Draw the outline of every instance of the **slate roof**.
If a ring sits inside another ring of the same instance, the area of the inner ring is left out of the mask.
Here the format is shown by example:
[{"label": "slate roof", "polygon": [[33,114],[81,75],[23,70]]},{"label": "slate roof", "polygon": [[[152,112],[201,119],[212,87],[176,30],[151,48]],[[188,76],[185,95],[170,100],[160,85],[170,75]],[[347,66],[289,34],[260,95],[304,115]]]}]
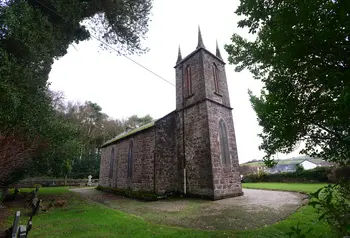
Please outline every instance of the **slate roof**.
[{"label": "slate roof", "polygon": [[297,164],[277,164],[275,167],[266,169],[267,171],[271,173],[282,172],[294,172],[296,169]]},{"label": "slate roof", "polygon": [[176,110],[173,111],[160,118],[156,119],[151,122],[141,126],[133,129],[129,131],[126,131],[109,140],[102,145],[101,148],[105,147],[111,144],[115,143],[120,140],[144,131],[153,127],[154,127],[156,122],[170,115],[171,114],[176,112]]},{"label": "slate roof", "polygon": [[102,148],[106,146],[114,143],[117,142],[117,141],[125,138],[140,132],[150,128],[154,126],[157,120],[155,120],[151,122],[139,127],[133,129],[129,131],[126,131],[120,134],[114,138],[109,140],[106,142],[101,146]]},{"label": "slate roof", "polygon": [[[304,161],[308,161],[315,164],[324,166],[328,166],[332,164],[320,158],[315,158],[307,156],[301,156],[297,157],[294,157],[289,159],[285,159],[277,160],[275,161],[280,165],[287,165],[291,164],[294,165],[302,163]],[[241,164],[241,166],[265,166],[264,162],[262,161],[253,161],[255,162],[250,162]]]}]

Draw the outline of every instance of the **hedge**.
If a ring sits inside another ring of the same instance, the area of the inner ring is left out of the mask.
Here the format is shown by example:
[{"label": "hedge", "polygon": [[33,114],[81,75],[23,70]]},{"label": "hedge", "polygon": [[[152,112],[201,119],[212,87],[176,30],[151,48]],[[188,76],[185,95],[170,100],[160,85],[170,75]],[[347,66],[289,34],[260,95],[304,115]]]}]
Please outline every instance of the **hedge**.
[{"label": "hedge", "polygon": [[317,168],[310,170],[305,170],[298,172],[292,172],[286,173],[288,172],[273,174],[262,173],[256,174],[249,174],[243,177],[243,182],[295,182],[299,182],[318,183],[331,182],[328,176],[333,168],[325,167],[317,167]]},{"label": "hedge", "polygon": [[345,181],[350,181],[350,166],[346,166],[342,167],[338,167],[333,169],[332,170],[328,175],[329,180],[330,182]]}]

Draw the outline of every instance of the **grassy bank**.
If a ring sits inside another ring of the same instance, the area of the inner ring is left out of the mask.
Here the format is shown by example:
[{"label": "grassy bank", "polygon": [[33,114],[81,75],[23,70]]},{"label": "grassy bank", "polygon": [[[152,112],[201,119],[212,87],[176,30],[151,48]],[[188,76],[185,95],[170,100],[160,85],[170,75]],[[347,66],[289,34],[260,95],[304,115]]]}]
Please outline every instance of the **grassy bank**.
[{"label": "grassy bank", "polygon": [[302,183],[242,183],[243,188],[258,189],[276,190],[287,191],[293,191],[298,192],[309,193],[317,191],[318,189],[323,187],[327,185],[326,183],[312,183],[308,184]]},{"label": "grassy bank", "polygon": [[[113,209],[101,204],[92,202],[83,198],[79,195],[71,192],[66,188],[42,188],[40,191],[41,198],[45,201],[44,206],[51,200],[59,199],[67,201],[67,205],[61,208],[54,208],[33,218],[33,228],[30,233],[30,237],[289,237],[285,234],[290,230],[290,226],[295,226],[300,220],[302,224],[301,227],[305,229],[312,227],[314,228],[309,237],[335,237],[331,233],[329,229],[324,223],[318,222],[317,214],[311,206],[304,206],[286,219],[273,225],[259,229],[235,231],[215,231],[188,229],[167,226],[150,223],[146,221],[142,217],[133,215]],[[287,187],[291,190],[307,192],[311,192],[311,185],[300,185],[296,188],[292,188],[288,185],[279,185],[283,187]],[[276,185],[266,185],[260,184],[260,188],[277,189]],[[11,215],[18,209],[24,210],[20,207],[12,207]],[[12,216],[7,219],[7,227],[12,221]],[[26,222],[27,218],[21,218],[22,224]],[[251,187],[248,183],[245,187]]]}]

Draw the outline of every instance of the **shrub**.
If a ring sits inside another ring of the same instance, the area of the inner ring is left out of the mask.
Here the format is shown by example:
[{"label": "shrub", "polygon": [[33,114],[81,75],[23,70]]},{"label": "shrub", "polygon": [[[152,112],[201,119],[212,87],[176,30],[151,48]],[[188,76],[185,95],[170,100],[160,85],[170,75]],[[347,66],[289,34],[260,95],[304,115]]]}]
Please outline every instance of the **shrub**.
[{"label": "shrub", "polygon": [[302,165],[298,164],[296,167],[296,171],[294,171],[298,174],[302,173],[304,171],[304,167]]},{"label": "shrub", "polygon": [[53,207],[64,207],[66,205],[66,201],[61,199],[57,200],[56,200],[53,205],[55,206]]},{"label": "shrub", "polygon": [[328,179],[329,181],[334,183],[340,181],[344,180],[345,181],[350,181],[350,166],[346,166],[348,167],[337,167],[332,169],[331,171],[328,175]]},{"label": "shrub", "polygon": [[309,228],[308,231],[307,230],[304,234],[303,232],[299,225],[300,225],[300,222],[298,222],[296,226],[294,226],[290,227],[291,231],[290,231],[287,233],[286,233],[290,238],[294,237],[301,238],[306,238],[308,233],[309,234],[312,230],[314,228]]},{"label": "shrub", "polygon": [[244,182],[253,182],[251,183],[258,182],[312,182],[329,182],[327,174],[331,171],[331,168],[325,167],[317,167],[317,168],[310,170],[299,170],[296,172],[272,174],[261,173],[257,174],[249,174],[244,177]]},{"label": "shrub", "polygon": [[43,186],[40,184],[35,184],[34,183],[33,188],[41,188]]},{"label": "shrub", "polygon": [[310,194],[313,199],[308,203],[317,209],[320,215],[318,220],[325,220],[336,233],[340,237],[345,237],[350,235],[350,181],[343,181],[336,184],[329,185],[320,189],[314,193]]},{"label": "shrub", "polygon": [[52,199],[46,208],[42,209],[45,211],[46,211],[50,210],[53,207],[61,208],[66,206],[67,202],[66,200],[62,199],[56,199],[58,200]]},{"label": "shrub", "polygon": [[261,182],[262,182],[261,179],[262,178],[259,178],[258,174],[249,174],[245,176],[244,175],[243,181],[248,183]]}]

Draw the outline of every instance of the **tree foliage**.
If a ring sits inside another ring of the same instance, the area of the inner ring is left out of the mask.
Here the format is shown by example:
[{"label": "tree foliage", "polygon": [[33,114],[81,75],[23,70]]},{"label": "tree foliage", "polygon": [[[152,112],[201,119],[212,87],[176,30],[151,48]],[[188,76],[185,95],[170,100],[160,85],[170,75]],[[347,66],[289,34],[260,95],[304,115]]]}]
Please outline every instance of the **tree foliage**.
[{"label": "tree foliage", "polygon": [[[117,45],[118,54],[144,53],[146,49],[142,47],[141,42],[148,29],[149,16],[152,5],[152,0],[126,0],[122,1],[106,0],[8,0],[0,3],[0,144],[4,145],[0,151],[0,185],[6,184],[23,175],[21,170],[28,160],[35,157],[43,159],[35,161],[40,165],[50,164],[51,172],[55,174],[70,171],[72,167],[69,160],[58,161],[55,165],[50,162],[54,159],[72,157],[83,142],[75,137],[80,131],[73,122],[62,116],[52,104],[54,100],[48,89],[48,76],[54,60],[65,55],[70,44],[90,39],[91,34],[110,44]],[[38,166],[39,170],[46,166]],[[11,147],[16,148],[12,153]]]},{"label": "tree foliage", "polygon": [[[147,23],[152,1],[148,0],[136,0],[118,1],[108,0],[104,1],[94,0],[89,1],[73,0],[60,0],[56,1],[46,0],[35,0],[21,1],[9,0],[6,5],[0,5],[0,97],[0,128],[10,127],[35,128],[35,132],[39,128],[48,110],[49,100],[46,95],[48,75],[54,59],[65,55],[68,47],[71,43],[89,39],[90,31],[106,41],[118,45],[121,53],[143,52],[141,41],[148,29]],[[90,20],[89,29],[79,23],[84,20]]]},{"label": "tree foliage", "polygon": [[84,103],[74,102],[66,102],[62,93],[54,92],[50,92],[52,99],[52,104],[56,111],[55,117],[52,121],[53,124],[51,133],[52,137],[48,146],[39,156],[35,156],[29,164],[24,172],[28,176],[46,176],[57,177],[86,178],[89,174],[96,178],[99,176],[100,157],[101,153],[100,148],[105,142],[121,133],[131,125],[140,126],[154,120],[148,115],[141,117],[134,115],[125,120],[113,119],[106,114],[102,112],[102,108],[96,103],[89,101]]},{"label": "tree foliage", "polygon": [[[10,180],[12,180],[11,173],[15,170],[21,168],[25,164],[26,160],[32,156],[38,149],[38,141],[34,139],[32,142],[20,140],[20,138],[24,138],[20,135],[15,134],[11,135],[9,133],[5,133],[8,135],[0,135],[0,159],[1,163],[0,172],[0,185],[7,183]],[[11,158],[11,160],[8,159]]]},{"label": "tree foliage", "polygon": [[330,0],[311,0],[305,1],[299,0],[293,1],[279,0],[275,1],[263,0],[259,1],[241,0],[236,13],[244,18],[238,23],[239,27],[248,29],[250,33],[255,34],[256,39],[250,42],[237,34],[232,35],[232,44],[224,46],[229,54],[229,62],[236,65],[237,73],[247,68],[255,78],[265,83],[260,96],[256,96],[249,92],[252,105],[257,114],[258,120],[264,131],[260,136],[263,140],[261,147],[266,153],[266,163],[272,162],[269,157],[277,152],[288,153],[293,151],[297,142],[304,141],[306,146],[302,153],[323,158],[344,165],[350,163],[350,69],[350,44],[349,40],[350,24],[350,2],[343,0],[338,1]]},{"label": "tree foliage", "polygon": [[311,194],[312,199],[309,204],[310,205],[317,209],[320,215],[319,220],[325,220],[336,233],[337,237],[347,237],[350,233],[350,185],[348,181],[341,181],[340,183],[334,184],[330,184],[322,188]]}]

